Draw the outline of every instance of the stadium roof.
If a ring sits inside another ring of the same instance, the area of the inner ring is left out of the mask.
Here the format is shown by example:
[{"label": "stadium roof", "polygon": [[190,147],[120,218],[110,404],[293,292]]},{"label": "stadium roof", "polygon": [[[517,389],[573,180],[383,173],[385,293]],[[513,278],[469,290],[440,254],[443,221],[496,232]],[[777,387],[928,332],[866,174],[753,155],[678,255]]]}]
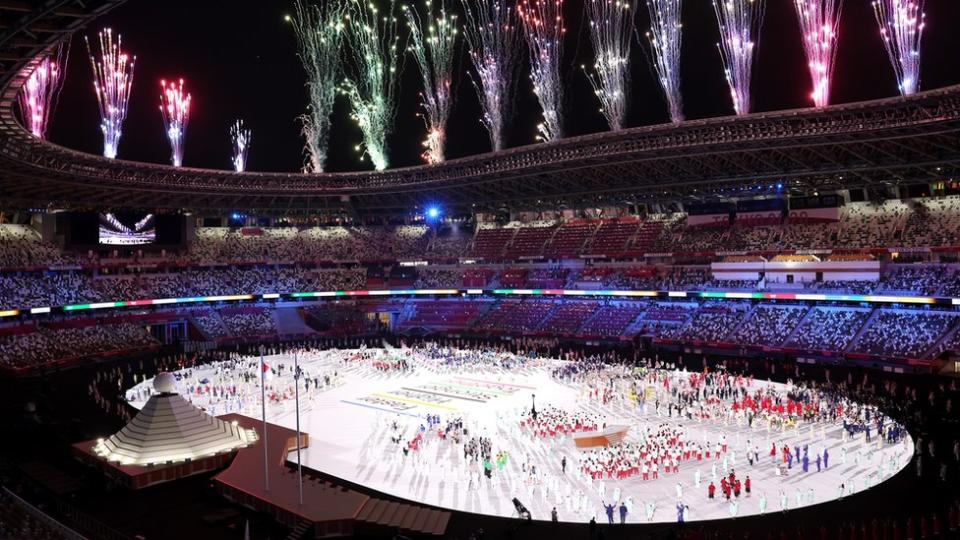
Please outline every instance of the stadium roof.
[{"label": "stadium roof", "polygon": [[172,209],[274,213],[344,211],[355,214],[406,212],[427,204],[443,204],[448,211],[617,204],[680,201],[708,201],[762,193],[764,187],[782,183],[784,194],[803,195],[858,187],[877,188],[934,181],[960,176],[960,85],[926,92],[912,96],[828,107],[699,120],[582,136],[428,165],[376,172],[309,174],[277,173],[239,173],[112,160],[67,149],[32,137],[15,119],[16,95],[25,78],[23,67],[67,34],[125,0],[30,2],[0,0],[0,200],[6,208],[68,207]]}]

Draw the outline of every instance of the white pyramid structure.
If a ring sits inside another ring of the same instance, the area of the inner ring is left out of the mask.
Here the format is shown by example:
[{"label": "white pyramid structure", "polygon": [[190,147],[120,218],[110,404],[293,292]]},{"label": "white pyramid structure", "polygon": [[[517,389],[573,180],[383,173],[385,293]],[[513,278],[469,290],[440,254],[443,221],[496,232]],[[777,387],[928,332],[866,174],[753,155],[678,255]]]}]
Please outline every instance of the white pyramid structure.
[{"label": "white pyramid structure", "polygon": [[233,423],[222,421],[206,413],[175,392],[176,378],[170,373],[160,373],[154,380],[154,387],[157,393],[152,396],[137,415],[121,430],[107,439],[100,439],[92,450],[101,458],[124,465],[149,466],[200,459],[236,450],[253,444],[258,438],[256,431],[244,429]]}]

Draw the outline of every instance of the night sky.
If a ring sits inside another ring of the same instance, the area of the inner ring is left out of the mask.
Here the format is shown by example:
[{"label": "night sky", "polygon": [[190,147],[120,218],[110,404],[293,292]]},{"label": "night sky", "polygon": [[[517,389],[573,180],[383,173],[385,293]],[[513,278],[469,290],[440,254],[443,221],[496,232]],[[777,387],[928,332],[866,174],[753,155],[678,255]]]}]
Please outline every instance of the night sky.
[{"label": "night sky", "polygon": [[[53,142],[95,154],[102,151],[98,112],[83,35],[92,37],[105,26],[123,34],[125,49],[138,55],[130,109],[119,148],[119,158],[168,164],[169,154],[159,110],[159,79],[185,78],[194,104],[186,140],[185,166],[230,169],[229,125],[241,117],[254,132],[248,167],[252,171],[299,171],[304,161],[298,118],[306,109],[305,75],[296,53],[295,35],[283,15],[292,12],[292,2],[269,0],[131,0],[73,37],[66,81],[48,133]],[[769,111],[808,106],[810,86],[792,0],[769,0],[756,58],[752,91],[755,111]],[[896,81],[879,36],[869,0],[846,0],[841,26],[837,68],[831,99],[833,104],[896,96]],[[685,0],[682,82],[685,117],[693,119],[733,114],[716,44],[719,32],[710,0]],[[568,136],[604,131],[607,127],[580,65],[592,63],[592,51],[585,27],[581,28],[582,0],[566,0],[567,34],[565,56],[567,93],[565,127]],[[921,90],[960,83],[960,0],[927,0],[927,27],[924,35]],[[459,76],[455,81],[456,100],[448,129],[447,159],[490,151],[487,135],[478,120],[481,111],[466,71],[468,63],[461,39]],[[408,53],[395,131],[389,142],[391,167],[418,165],[425,128],[417,114],[420,83],[416,65]],[[646,62],[646,38],[642,46],[633,41],[633,90],[627,122],[630,127],[666,122],[666,104]],[[370,170],[370,161],[361,161],[353,147],[362,139],[343,98],[339,98],[334,112],[328,171]],[[531,91],[526,65],[522,72],[517,107],[520,113],[510,126],[509,146],[531,144],[540,111]],[[650,25],[642,0],[637,9],[637,25],[642,34]]]}]

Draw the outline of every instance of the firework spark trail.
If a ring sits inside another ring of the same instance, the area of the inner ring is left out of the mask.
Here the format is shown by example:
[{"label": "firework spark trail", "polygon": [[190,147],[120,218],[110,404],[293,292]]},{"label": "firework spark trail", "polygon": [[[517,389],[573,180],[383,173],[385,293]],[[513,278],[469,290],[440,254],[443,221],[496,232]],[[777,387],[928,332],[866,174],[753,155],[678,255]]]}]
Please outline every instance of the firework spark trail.
[{"label": "firework spark trail", "polygon": [[721,40],[717,45],[723,62],[726,80],[730,89],[734,108],[737,115],[750,113],[750,88],[754,54],[765,10],[764,0],[712,0],[720,29]]},{"label": "firework spark trail", "polygon": [[562,122],[562,112],[564,89],[561,77],[563,42],[565,30],[563,15],[563,0],[521,0],[517,8],[529,51],[533,89],[543,111],[543,122],[537,126],[539,140],[549,141],[563,137]]},{"label": "firework spark trail", "polygon": [[237,121],[230,127],[230,134],[232,145],[232,162],[236,172],[245,172],[248,154],[252,139],[252,131],[244,126],[243,119]]},{"label": "firework spark trail", "polygon": [[292,24],[297,39],[300,59],[307,74],[307,84],[309,103],[307,113],[299,117],[303,124],[302,133],[305,139],[305,150],[307,157],[306,171],[317,173],[323,172],[326,164],[331,124],[331,115],[342,74],[341,49],[346,11],[345,6],[341,0],[327,0],[316,6],[305,5],[299,1],[295,3],[295,14],[287,19]]},{"label": "firework spark trail", "polygon": [[127,114],[136,58],[123,50],[121,35],[117,34],[115,42],[111,29],[107,28],[99,32],[99,56],[95,55],[86,36],[85,41],[94,77],[94,88],[100,111],[101,122],[100,127],[103,134],[103,155],[111,159],[116,157],[124,123]]},{"label": "firework spark trail", "polygon": [[829,104],[831,87],[836,57],[839,23],[844,0],[794,0],[801,29],[803,44],[813,85],[811,97],[817,107],[823,107]]},{"label": "firework spark trail", "polygon": [[422,155],[427,163],[439,163],[445,160],[444,152],[446,137],[446,127],[454,97],[451,91],[454,67],[457,29],[455,15],[449,15],[441,0],[439,11],[435,13],[430,0],[425,1],[426,25],[414,8],[405,6],[404,10],[411,32],[409,49],[413,55],[419,67],[424,87],[421,97],[422,115],[427,127],[427,137],[423,144],[426,149]]},{"label": "firework spark trail", "polygon": [[682,100],[680,82],[680,68],[682,33],[681,13],[682,9],[682,0],[648,0],[647,5],[651,21],[651,30],[646,34],[651,45],[653,66],[666,96],[671,121],[678,122],[683,121]]},{"label": "firework spark trail", "polygon": [[40,139],[44,139],[51,112],[55,105],[63,82],[67,55],[64,55],[62,46],[58,46],[55,50],[40,60],[25,82],[18,95],[21,115],[31,133]]},{"label": "firework spark trail", "polygon": [[[481,122],[487,130],[493,150],[500,151],[505,145],[503,130],[515,111],[513,105],[520,62],[522,36],[514,12],[504,0],[462,0],[465,17],[464,33],[471,62],[477,75],[470,75],[482,109]],[[476,4],[476,9],[470,4]]]},{"label": "firework spark trail", "polygon": [[601,102],[601,112],[607,120],[611,130],[618,130],[623,128],[628,102],[630,79],[630,41],[635,29],[634,18],[636,0],[586,0],[585,7],[590,26],[589,30],[594,52],[596,58],[592,74],[584,68],[595,94]]},{"label": "firework spark trail", "polygon": [[160,109],[162,114],[165,130],[171,149],[171,163],[178,168],[182,163],[185,136],[190,114],[191,102],[191,95],[184,92],[184,79],[179,79],[178,83],[161,80],[161,102]]},{"label": "firework spark trail", "polygon": [[902,95],[909,95],[915,93],[919,86],[920,75],[921,43],[923,31],[925,27],[925,15],[923,11],[923,0],[878,0],[873,2],[874,11],[887,52],[896,75],[899,89]]},{"label": "firework spark trail", "polygon": [[395,2],[391,0],[387,11],[382,14],[374,4],[362,4],[360,0],[352,0],[345,36],[352,62],[353,71],[344,81],[340,91],[348,98],[352,108],[351,116],[357,123],[363,134],[363,143],[356,148],[369,157],[377,171],[388,167],[387,138],[393,130],[393,125],[396,114],[399,79],[403,66],[403,50],[397,30],[398,20],[394,14]]}]

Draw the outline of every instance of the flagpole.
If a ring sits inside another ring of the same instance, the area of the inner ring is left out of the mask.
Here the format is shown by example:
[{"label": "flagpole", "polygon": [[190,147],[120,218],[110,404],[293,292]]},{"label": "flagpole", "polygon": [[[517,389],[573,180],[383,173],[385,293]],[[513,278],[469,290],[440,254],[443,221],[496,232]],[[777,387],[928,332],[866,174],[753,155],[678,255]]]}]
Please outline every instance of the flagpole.
[{"label": "flagpole", "polygon": [[296,427],[297,437],[297,454],[298,476],[299,499],[299,503],[302,507],[303,501],[303,488],[302,475],[301,452],[300,410],[299,399],[299,382],[301,374],[298,362],[298,354],[295,350],[294,354],[295,368],[294,374],[295,388]]},{"label": "flagpole", "polygon": [[266,407],[265,396],[265,374],[264,351],[263,345],[260,345],[260,361],[261,383],[261,407],[263,427],[263,438],[264,460],[264,471],[265,491],[269,491],[269,479],[267,437]]}]

